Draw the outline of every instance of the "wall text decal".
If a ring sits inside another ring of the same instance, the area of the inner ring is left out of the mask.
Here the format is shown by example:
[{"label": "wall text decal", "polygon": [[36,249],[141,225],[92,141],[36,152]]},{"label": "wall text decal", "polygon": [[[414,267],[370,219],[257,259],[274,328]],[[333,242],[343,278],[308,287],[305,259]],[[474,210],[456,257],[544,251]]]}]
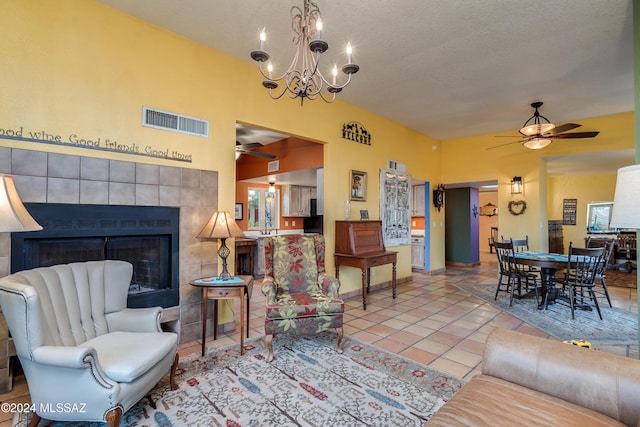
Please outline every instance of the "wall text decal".
[{"label": "wall text decal", "polygon": [[89,138],[73,133],[64,136],[48,132],[44,130],[27,130],[23,127],[15,128],[8,128],[0,127],[0,138],[4,139],[58,145],[121,153],[185,162],[192,163],[192,155],[183,153],[175,150],[154,148],[149,145],[144,146],[134,143],[123,143],[103,137]]}]

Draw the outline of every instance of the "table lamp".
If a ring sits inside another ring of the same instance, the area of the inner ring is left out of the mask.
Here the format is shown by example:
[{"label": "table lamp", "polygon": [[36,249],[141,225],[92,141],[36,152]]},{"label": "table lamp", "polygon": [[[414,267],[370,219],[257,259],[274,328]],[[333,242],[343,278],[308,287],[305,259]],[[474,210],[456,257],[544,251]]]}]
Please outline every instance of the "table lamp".
[{"label": "table lamp", "polygon": [[42,230],[42,227],[33,219],[24,206],[18,194],[12,177],[9,175],[0,174],[0,232],[17,232]]},{"label": "table lamp", "polygon": [[197,236],[197,238],[206,239],[221,239],[221,245],[217,252],[222,260],[222,272],[219,277],[221,280],[227,280],[231,277],[227,269],[227,258],[230,254],[230,250],[226,245],[226,239],[232,237],[241,237],[245,235],[236,223],[229,212],[218,211],[213,213],[207,224],[203,228]]}]

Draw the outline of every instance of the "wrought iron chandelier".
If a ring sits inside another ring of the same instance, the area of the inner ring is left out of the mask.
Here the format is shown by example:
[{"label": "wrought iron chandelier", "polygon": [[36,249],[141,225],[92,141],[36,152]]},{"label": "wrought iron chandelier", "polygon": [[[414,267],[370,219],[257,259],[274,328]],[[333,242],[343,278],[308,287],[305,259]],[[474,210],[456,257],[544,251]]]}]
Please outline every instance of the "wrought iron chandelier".
[{"label": "wrought iron chandelier", "polygon": [[[264,49],[266,34],[264,28],[260,34],[260,49],[251,52],[251,58],[257,62],[260,72],[265,79],[261,84],[268,89],[271,99],[279,99],[286,93],[291,99],[301,98],[301,106],[305,99],[314,100],[319,96],[326,102],[333,102],[337,93],[350,83],[352,75],[359,71],[359,66],[352,62],[353,51],[350,43],[346,46],[347,62],[340,70],[347,75],[346,82],[339,83],[337,65],[333,66],[331,80],[326,79],[318,68],[321,54],[328,50],[328,43],[322,39],[322,26],[321,14],[317,4],[309,0],[303,0],[303,10],[296,6],[292,7],[290,13],[292,21],[292,41],[296,48],[295,54],[289,67],[282,75],[274,75],[273,65],[269,61],[270,56]],[[284,87],[279,89],[280,83],[284,83]]]}]

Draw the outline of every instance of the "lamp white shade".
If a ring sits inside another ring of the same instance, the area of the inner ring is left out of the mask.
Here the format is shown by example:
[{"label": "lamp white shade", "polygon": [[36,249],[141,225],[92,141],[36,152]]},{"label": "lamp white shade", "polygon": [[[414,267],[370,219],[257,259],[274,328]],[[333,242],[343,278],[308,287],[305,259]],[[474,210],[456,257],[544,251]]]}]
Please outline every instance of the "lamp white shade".
[{"label": "lamp white shade", "polygon": [[614,198],[614,202],[610,224],[611,228],[632,229],[640,229],[640,164],[621,168],[618,171],[617,179]]},{"label": "lamp white shade", "polygon": [[17,232],[42,230],[42,227],[33,219],[24,206],[18,194],[12,176],[0,174],[0,232]]}]

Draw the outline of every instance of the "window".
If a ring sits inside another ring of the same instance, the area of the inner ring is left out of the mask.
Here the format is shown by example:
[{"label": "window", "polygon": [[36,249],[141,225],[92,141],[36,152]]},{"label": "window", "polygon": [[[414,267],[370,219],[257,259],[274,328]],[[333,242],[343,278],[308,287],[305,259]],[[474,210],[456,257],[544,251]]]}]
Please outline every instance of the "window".
[{"label": "window", "polygon": [[613,205],[613,202],[591,202],[587,204],[587,229],[589,233],[615,233],[616,229],[611,229],[610,225],[610,216]]},{"label": "window", "polygon": [[279,228],[279,190],[271,194],[266,188],[248,188],[248,214],[247,218],[248,224],[248,229],[266,229]]}]

